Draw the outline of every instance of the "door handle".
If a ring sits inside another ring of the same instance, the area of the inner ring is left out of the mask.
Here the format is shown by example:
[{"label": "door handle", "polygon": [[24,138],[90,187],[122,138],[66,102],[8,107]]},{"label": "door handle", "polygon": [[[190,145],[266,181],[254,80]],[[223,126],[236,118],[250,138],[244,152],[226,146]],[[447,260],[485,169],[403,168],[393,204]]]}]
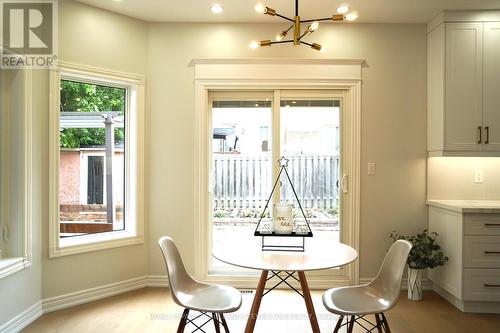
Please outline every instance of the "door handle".
[{"label": "door handle", "polygon": [[500,223],[485,223],[484,226],[487,227],[500,227]]},{"label": "door handle", "polygon": [[346,194],[347,192],[348,194],[348,175],[344,174],[341,179],[340,185],[341,187],[342,192]]},{"label": "door handle", "polygon": [[489,144],[489,126],[486,126],[485,129],[486,133],[486,137],[485,144]]},{"label": "door handle", "polygon": [[500,284],[492,284],[484,283],[484,287],[500,287]]},{"label": "door handle", "polygon": [[500,251],[484,251],[484,254],[500,254]]},{"label": "door handle", "polygon": [[478,131],[478,139],[477,144],[481,144],[482,142],[482,127],[480,126],[477,127]]}]

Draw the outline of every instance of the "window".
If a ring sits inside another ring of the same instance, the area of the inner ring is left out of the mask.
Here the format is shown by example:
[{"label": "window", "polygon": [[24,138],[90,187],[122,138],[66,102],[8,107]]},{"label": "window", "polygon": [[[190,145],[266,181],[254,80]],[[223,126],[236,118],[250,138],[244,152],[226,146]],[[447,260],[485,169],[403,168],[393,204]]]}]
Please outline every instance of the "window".
[{"label": "window", "polygon": [[57,87],[59,92],[52,101],[51,108],[56,110],[57,117],[53,117],[51,123],[52,147],[53,152],[51,162],[55,170],[51,184],[55,194],[52,198],[51,239],[51,256],[55,256],[142,242],[142,180],[142,159],[138,156],[142,154],[143,116],[143,79],[137,76],[85,68],[68,65],[62,67],[60,74],[53,73],[53,90]]},{"label": "window", "polygon": [[31,124],[32,90],[31,70],[5,70],[0,72],[0,104],[0,237],[0,279],[30,266],[32,262],[31,227]]}]

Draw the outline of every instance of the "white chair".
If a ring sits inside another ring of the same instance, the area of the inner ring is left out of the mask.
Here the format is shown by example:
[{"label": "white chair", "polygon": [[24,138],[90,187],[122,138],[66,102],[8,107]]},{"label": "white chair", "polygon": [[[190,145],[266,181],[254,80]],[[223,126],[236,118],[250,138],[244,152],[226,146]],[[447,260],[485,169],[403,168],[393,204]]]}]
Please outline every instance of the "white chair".
[{"label": "white chair", "polygon": [[[354,286],[335,288],[327,290],[323,295],[323,304],[329,311],[340,316],[333,332],[337,333],[342,326],[348,325],[347,333],[352,333],[354,324],[355,322],[370,333],[376,327],[379,333],[383,331],[390,333],[391,331],[384,313],[396,305],[399,296],[402,276],[405,269],[408,256],[412,247],[411,243],[405,240],[397,240],[390,248],[386,255],[376,278],[368,284],[358,286]],[[373,324],[363,317],[371,314],[375,316],[376,324]],[[342,323],[345,316],[347,319],[346,323]],[[368,324],[372,327],[367,328]]]},{"label": "white chair", "polygon": [[[193,279],[186,271],[177,247],[174,242],[170,237],[165,236],[159,239],[158,243],[162,252],[166,265],[169,280],[170,290],[174,302],[180,306],[185,308],[179,323],[177,333],[183,332],[187,323],[191,323],[196,327],[195,331],[206,332],[201,328],[213,319],[216,332],[220,333],[220,328],[219,324],[222,324],[226,332],[229,333],[229,329],[226,322],[223,314],[236,311],[240,308],[242,300],[240,292],[234,288],[220,285],[213,285],[199,282]],[[190,320],[188,317],[190,309],[201,313]],[[200,325],[197,325],[194,320],[203,317],[209,318]]]}]

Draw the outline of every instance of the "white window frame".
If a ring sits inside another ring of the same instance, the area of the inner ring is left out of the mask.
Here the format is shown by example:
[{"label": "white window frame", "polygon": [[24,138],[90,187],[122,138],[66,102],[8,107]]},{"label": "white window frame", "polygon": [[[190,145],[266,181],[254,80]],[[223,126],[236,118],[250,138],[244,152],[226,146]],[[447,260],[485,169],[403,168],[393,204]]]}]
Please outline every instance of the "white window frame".
[{"label": "white window frame", "polygon": [[[209,155],[210,150],[209,129],[208,95],[210,90],[235,90],[248,91],[277,90],[274,100],[279,100],[279,90],[335,90],[342,94],[342,146],[350,149],[342,149],[343,195],[343,220],[349,222],[342,225],[342,241],[359,251],[360,197],[361,108],[361,67],[364,60],[286,59],[202,59],[191,61],[195,68],[195,166],[194,183],[195,203],[194,207],[195,229],[194,239],[195,249],[195,277],[199,280],[222,283],[230,283],[234,286],[244,288],[255,287],[258,276],[233,276],[208,274],[208,259],[211,254],[209,238],[210,233],[209,226],[210,206],[208,190]],[[311,288],[322,288],[359,283],[359,260],[344,267],[342,274],[333,275],[321,273],[308,275]]]},{"label": "white window frame", "polygon": [[[22,195],[23,199],[21,217],[21,221],[11,221],[9,209],[9,204],[6,196],[0,197],[2,209],[0,219],[0,228],[3,228],[5,220],[11,223],[20,223],[22,226],[22,239],[12,240],[22,242],[20,256],[0,258],[0,279],[1,279],[32,266],[32,213],[31,215],[32,193],[32,72],[29,68],[20,72],[24,85],[23,93],[24,99],[23,116],[23,126],[19,130],[23,139],[23,143],[19,148],[23,157],[23,162],[22,179],[18,180],[23,189]],[[9,110],[9,93],[7,90],[7,76],[10,71],[5,71],[1,76],[1,96],[6,97],[1,100],[3,110]],[[8,159],[2,159],[0,162],[2,171],[1,192],[6,194],[6,177],[9,177],[8,172],[9,169],[7,165]],[[2,123],[7,123],[7,112],[1,112]],[[2,131],[3,136],[7,131]],[[3,230],[0,235],[3,238]],[[2,141],[5,142],[5,135]],[[8,147],[8,144],[2,148]],[[9,152],[7,149],[7,156]]]},{"label": "white window frame", "polygon": [[[50,136],[49,140],[50,150],[50,171],[49,184],[50,190],[49,199],[50,203],[49,224],[49,258],[53,258],[68,255],[144,243],[144,163],[144,119],[145,105],[144,101],[145,81],[145,76],[114,71],[77,64],[61,63],[58,69],[51,71],[50,80]],[[59,125],[60,85],[61,79],[75,80],[89,83],[122,87],[127,89],[127,104],[128,112],[125,118],[126,123],[125,164],[125,213],[126,219],[125,230],[120,230],[60,239],[59,194],[60,123]]]}]

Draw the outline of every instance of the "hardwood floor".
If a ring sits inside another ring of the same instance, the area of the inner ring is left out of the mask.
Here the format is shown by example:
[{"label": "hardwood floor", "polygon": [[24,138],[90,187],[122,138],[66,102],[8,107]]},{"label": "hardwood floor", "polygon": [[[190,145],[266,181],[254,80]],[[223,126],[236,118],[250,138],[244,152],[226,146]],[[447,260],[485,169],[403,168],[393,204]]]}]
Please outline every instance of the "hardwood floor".
[{"label": "hardwood floor", "polygon": [[[141,333],[158,332],[175,332],[182,309],[173,303],[167,288],[146,288],[106,299],[51,313],[43,316],[22,331],[26,333],[43,333],[47,332],[68,333],[91,333],[137,332]],[[392,331],[396,333],[445,333],[449,332],[458,333],[474,332],[489,333],[500,332],[500,315],[462,313],[433,292],[426,292],[422,302],[411,302],[406,299],[406,295],[402,292],[398,306],[386,313]],[[255,333],[289,333],[310,332],[311,330],[303,300],[293,291],[272,291],[263,298],[259,317],[255,327]],[[232,333],[243,333],[254,294],[243,294],[243,306],[237,313],[225,316]],[[321,291],[313,291],[312,294],[321,332],[332,332],[337,318],[326,311],[321,303]],[[207,332],[215,331],[212,325],[207,325]],[[185,333],[193,331],[192,326],[187,326]],[[353,332],[365,332],[357,326]]]}]

